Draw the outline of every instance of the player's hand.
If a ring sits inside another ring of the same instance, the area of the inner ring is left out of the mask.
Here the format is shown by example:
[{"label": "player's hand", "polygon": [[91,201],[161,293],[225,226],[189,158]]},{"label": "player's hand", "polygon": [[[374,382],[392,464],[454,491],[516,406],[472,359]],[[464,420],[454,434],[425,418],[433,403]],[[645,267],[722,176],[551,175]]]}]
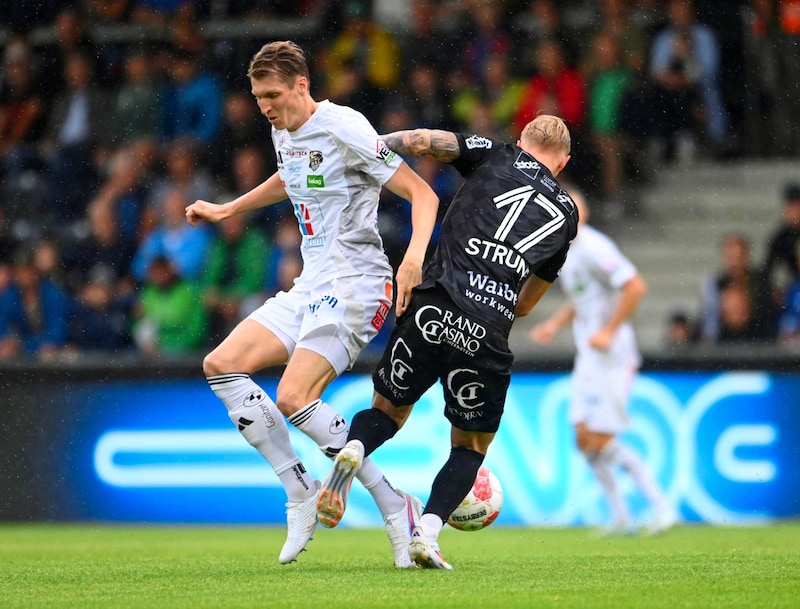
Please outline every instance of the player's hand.
[{"label": "player's hand", "polygon": [[536,325],[529,331],[529,337],[534,343],[545,345],[552,343],[557,333],[558,329],[553,323],[543,322]]},{"label": "player's hand", "polygon": [[397,291],[396,306],[396,315],[399,316],[407,309],[410,304],[413,288],[420,284],[422,280],[422,261],[408,260],[404,258],[398,269],[396,276]]},{"label": "player's hand", "polygon": [[203,220],[214,222],[219,222],[227,217],[224,206],[215,204],[202,200],[198,200],[184,208],[187,221],[191,226],[194,226]]},{"label": "player's hand", "polygon": [[605,329],[601,329],[589,338],[589,346],[594,349],[601,351],[608,351],[614,336],[613,332]]}]

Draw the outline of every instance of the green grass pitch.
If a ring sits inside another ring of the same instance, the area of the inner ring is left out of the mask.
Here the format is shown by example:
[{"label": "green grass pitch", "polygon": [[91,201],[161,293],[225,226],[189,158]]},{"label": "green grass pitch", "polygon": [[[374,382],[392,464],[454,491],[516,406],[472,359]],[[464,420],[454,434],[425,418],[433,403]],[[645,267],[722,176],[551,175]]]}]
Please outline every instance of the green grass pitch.
[{"label": "green grass pitch", "polygon": [[185,527],[25,524],[0,524],[0,606],[4,609],[31,608],[83,609],[314,608],[334,609],[387,608],[477,608],[638,608],[759,609],[800,607],[800,522],[788,522],[759,527],[680,526],[661,536],[599,539],[587,528],[510,528],[496,525],[483,531],[467,533],[446,528],[440,539],[445,557],[454,565],[454,571],[395,570],[387,537],[382,529],[319,529],[298,562],[280,566],[276,559],[285,534],[281,528]]}]

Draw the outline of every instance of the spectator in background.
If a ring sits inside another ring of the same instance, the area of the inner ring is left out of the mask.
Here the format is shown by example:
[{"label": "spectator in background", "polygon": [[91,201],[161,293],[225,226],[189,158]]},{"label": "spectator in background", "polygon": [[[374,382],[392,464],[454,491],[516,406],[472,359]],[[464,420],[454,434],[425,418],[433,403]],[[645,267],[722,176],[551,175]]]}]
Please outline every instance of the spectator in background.
[{"label": "spectator in background", "polygon": [[180,278],[189,281],[199,281],[202,276],[203,267],[215,230],[211,224],[205,223],[193,229],[185,220],[185,209],[192,201],[186,191],[176,187],[167,193],[164,200],[164,221],[145,237],[135,255],[132,264],[132,274],[137,281],[142,282],[148,280],[151,263],[157,258],[163,257],[169,261]]},{"label": "spectator in background", "polygon": [[[786,291],[786,295],[779,320],[778,331],[778,337],[782,342],[796,344],[800,338],[800,277],[796,277],[789,285]],[[795,256],[796,262],[800,267],[800,242],[796,247]]]},{"label": "spectator in background", "polygon": [[170,20],[177,17],[193,19],[197,17],[197,10],[198,0],[132,0],[131,13],[131,20],[136,23],[147,25],[164,25],[168,24]]},{"label": "spectator in background", "polygon": [[536,72],[527,84],[514,120],[514,129],[519,133],[521,129],[544,109],[555,110],[553,114],[563,117],[569,128],[571,134],[576,131],[580,132],[584,125],[586,110],[586,93],[585,84],[578,71],[566,64],[561,46],[557,41],[546,39],[537,46],[534,52],[536,60]]},{"label": "spectator in background", "polygon": [[473,79],[483,78],[486,71],[486,64],[492,56],[498,55],[507,57],[513,49],[513,42],[510,34],[506,31],[503,19],[505,13],[504,0],[473,0],[470,12],[473,22],[474,34],[470,35],[463,44],[463,55],[461,59],[469,76]]},{"label": "spectator in background", "polygon": [[221,84],[215,75],[196,62],[196,58],[184,50],[174,50],[169,53],[167,64],[169,82],[164,91],[161,109],[161,136],[164,141],[169,142],[185,136],[194,140],[200,147],[201,154],[204,160],[210,152],[211,143],[218,133],[222,123],[223,91]]},{"label": "spectator in background", "polygon": [[56,219],[63,221],[74,221],[83,216],[88,202],[87,193],[94,191],[98,178],[95,163],[95,155],[104,143],[103,136],[108,133],[105,95],[93,82],[92,63],[88,56],[75,52],[66,58],[65,70],[66,90],[56,98],[51,112],[47,134],[41,145],[43,156],[47,163],[50,173],[52,201],[52,211]]},{"label": "spectator in background", "polygon": [[71,240],[64,243],[62,256],[64,266],[66,287],[73,293],[79,292],[84,285],[94,282],[109,286],[113,290],[112,296],[127,297],[133,292],[134,287],[130,272],[133,257],[136,250],[136,242],[130,238],[126,239],[118,218],[118,211],[115,204],[96,198],[89,207],[85,226],[75,233]]},{"label": "spectator in background", "polygon": [[594,151],[600,163],[600,194],[601,204],[607,210],[609,206],[619,203],[625,172],[625,160],[628,152],[629,142],[623,127],[623,118],[622,114],[633,78],[632,74],[622,61],[618,40],[608,32],[599,32],[592,40],[592,46],[585,59],[584,74],[589,90],[587,131]]},{"label": "spectator in background", "polygon": [[719,331],[715,341],[719,344],[728,343],[748,343],[762,339],[760,326],[761,321],[755,316],[749,293],[742,285],[731,283],[724,286],[719,292]]},{"label": "spectator in background", "polygon": [[132,341],[130,328],[131,308],[134,301],[133,291],[124,296],[119,295],[113,277],[105,272],[104,268],[96,267],[85,282],[75,290],[75,297],[70,299],[70,306],[68,330],[68,340],[70,349],[76,349],[82,352],[92,352],[113,353],[125,350],[132,346]]},{"label": "spectator in background", "polygon": [[800,263],[796,255],[797,248],[800,243],[800,182],[793,182],[785,185],[783,193],[782,222],[772,233],[767,244],[764,274],[772,295],[772,299],[775,304],[781,306],[785,301],[787,288],[792,282],[800,277]]},{"label": "spectator in background", "polygon": [[675,311],[669,315],[667,330],[666,343],[667,348],[683,348],[697,341],[697,332],[695,327],[688,315],[682,311]]},{"label": "spectator in background", "polygon": [[[711,276],[704,278],[702,286],[702,298],[700,320],[700,336],[704,341],[717,342],[724,339],[724,334],[733,335],[738,333],[736,317],[746,310],[750,312],[746,317],[752,317],[752,323],[748,322],[746,334],[755,340],[769,340],[775,337],[775,315],[763,276],[752,264],[750,242],[743,234],[734,233],[725,236],[721,244],[721,268]],[[738,303],[740,293],[746,294],[747,306],[743,306]],[[725,291],[732,287],[736,288],[736,294],[732,295]],[[727,313],[729,320],[726,325],[724,317]],[[722,302],[726,297],[729,302]]]},{"label": "spectator in background", "polygon": [[[274,158],[274,149],[269,145],[265,153],[263,145],[250,145],[236,151],[233,156],[232,175],[234,182],[232,192],[237,193],[248,192],[260,184],[277,170],[277,165]],[[268,240],[272,239],[276,232],[277,227],[283,218],[294,218],[291,206],[285,202],[252,211],[252,217],[255,223]],[[269,156],[268,160],[264,157]]]},{"label": "spectator in background", "polygon": [[[579,50],[571,30],[564,25],[561,12],[555,0],[529,0],[511,21],[514,35],[518,42],[530,47],[538,47],[544,40],[557,40],[562,45],[566,62],[570,65],[576,65],[579,55]],[[519,60],[519,74],[530,74],[536,72],[535,54],[525,53]]]},{"label": "spectator in background", "polygon": [[211,342],[217,343],[230,333],[241,320],[263,303],[263,284],[270,252],[270,244],[258,228],[251,224],[250,214],[239,214],[220,224],[205,261],[205,269],[201,283],[204,304],[210,315]]},{"label": "spectator in background", "polygon": [[148,196],[139,229],[141,237],[146,236],[153,228],[165,219],[166,196],[177,188],[185,192],[188,199],[194,200],[199,197],[212,198],[216,192],[213,181],[205,166],[201,161],[197,152],[197,143],[190,137],[181,137],[169,143],[164,150],[165,175],[155,177],[148,191]]},{"label": "spectator in background", "polygon": [[482,69],[473,86],[464,89],[456,95],[451,104],[453,117],[462,125],[473,125],[466,130],[476,133],[481,133],[490,136],[485,127],[473,123],[473,113],[487,110],[492,133],[497,133],[501,139],[509,140],[513,139],[511,126],[521,102],[526,86],[525,81],[511,73],[509,55],[503,52],[489,53],[483,60]]},{"label": "spectator in background", "polygon": [[778,0],[778,21],[780,28],[777,36],[779,81],[781,88],[779,108],[781,129],[777,132],[778,138],[778,149],[783,153],[794,155],[800,153],[800,128],[796,117],[800,115],[800,0]]},{"label": "spectator in background", "polygon": [[336,90],[336,83],[346,68],[360,71],[369,85],[381,91],[389,91],[396,87],[400,79],[401,61],[398,44],[393,35],[374,22],[369,13],[369,6],[365,0],[347,0],[343,6],[344,27],[324,54],[322,70],[327,80],[325,90]]},{"label": "spectator in background", "polygon": [[34,57],[26,39],[17,37],[12,39],[6,47],[3,56],[3,77],[0,83],[0,167],[6,180],[16,180],[27,170],[40,168],[37,146],[39,139],[43,136],[46,126],[47,99],[43,94],[40,81],[34,67]]},{"label": "spectator in background", "polygon": [[450,117],[449,95],[444,90],[441,73],[436,64],[418,60],[410,67],[408,75],[409,86],[404,93],[412,115],[412,126],[427,124],[434,124],[455,127]]},{"label": "spectator in background", "polygon": [[26,246],[16,252],[10,281],[0,293],[0,360],[23,356],[35,357],[41,359],[54,359],[66,348],[69,303],[67,294],[56,282],[42,274],[36,264],[37,251]]},{"label": "spectator in background", "polygon": [[381,106],[385,98],[385,92],[372,84],[368,79],[365,70],[354,60],[348,59],[338,67],[336,79],[328,79],[326,91],[322,96],[337,104],[349,106],[356,108],[366,116],[370,122],[376,122],[379,116]]},{"label": "spectator in background", "polygon": [[115,89],[110,106],[110,121],[107,127],[111,132],[110,141],[116,148],[144,138],[156,139],[158,135],[160,86],[153,71],[149,55],[145,50],[137,49],[128,54],[125,60],[125,77],[120,86]]},{"label": "spectator in background", "polygon": [[[222,125],[213,142],[210,163],[210,168],[214,176],[222,178],[227,189],[236,190],[236,178],[234,174],[234,156],[244,148],[257,147],[262,148],[264,142],[269,140],[270,134],[267,123],[262,119],[254,106],[251,94],[237,90],[225,94]],[[268,145],[269,163],[273,171],[276,167],[274,149]],[[261,181],[271,174],[264,166],[264,159],[260,159],[261,165]],[[236,192],[247,192],[248,188]]]},{"label": "spectator in background", "polygon": [[135,323],[133,333],[135,344],[143,355],[152,357],[157,356],[174,357],[193,353],[205,346],[208,342],[207,313],[202,303],[202,294],[197,284],[183,278],[172,262],[166,257],[158,255],[148,261],[146,274],[139,300],[134,305]]},{"label": "spectator in background", "polygon": [[64,6],[57,14],[52,25],[54,36],[52,44],[45,46],[43,50],[43,72],[51,77],[48,81],[53,90],[50,94],[54,97],[65,92],[69,85],[67,73],[67,65],[69,57],[77,53],[89,58],[92,63],[91,71],[94,75],[97,71],[97,51],[88,34],[86,22],[77,9],[73,6]]},{"label": "spectator in background", "polygon": [[[728,132],[728,116],[719,84],[720,50],[717,36],[711,28],[696,22],[694,8],[691,0],[669,0],[668,7],[669,23],[654,37],[651,49],[650,74],[655,85],[656,105],[652,108],[657,117],[663,113],[663,136],[672,137],[681,134],[685,156],[690,157],[698,136],[712,147],[721,145]],[[692,133],[692,125],[699,122],[702,129],[700,133]]]}]

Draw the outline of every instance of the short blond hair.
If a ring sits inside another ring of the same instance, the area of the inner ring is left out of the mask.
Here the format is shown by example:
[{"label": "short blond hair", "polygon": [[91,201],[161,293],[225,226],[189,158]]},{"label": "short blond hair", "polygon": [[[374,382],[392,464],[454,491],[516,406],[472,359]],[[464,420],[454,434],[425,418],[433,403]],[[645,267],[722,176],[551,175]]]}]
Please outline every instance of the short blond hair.
[{"label": "short blond hair", "polygon": [[571,149],[571,137],[568,128],[563,120],[556,116],[543,114],[536,117],[524,127],[520,136],[520,140],[524,144],[536,146],[543,149],[557,150],[565,154],[569,154]]},{"label": "short blond hair", "polygon": [[297,77],[304,77],[309,81],[309,72],[304,50],[292,41],[275,41],[265,44],[253,57],[249,65],[247,76],[256,80],[270,77],[275,78],[289,85],[293,85]]}]

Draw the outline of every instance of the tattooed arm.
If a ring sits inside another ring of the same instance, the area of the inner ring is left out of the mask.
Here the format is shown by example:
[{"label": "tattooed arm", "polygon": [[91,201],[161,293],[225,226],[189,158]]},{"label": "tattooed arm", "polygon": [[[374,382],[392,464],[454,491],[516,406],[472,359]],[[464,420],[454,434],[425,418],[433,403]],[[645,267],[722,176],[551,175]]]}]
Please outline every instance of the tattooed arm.
[{"label": "tattooed arm", "polygon": [[430,156],[441,162],[451,162],[460,156],[460,148],[455,134],[449,131],[425,129],[417,129],[392,132],[381,137],[388,147],[402,156]]}]

